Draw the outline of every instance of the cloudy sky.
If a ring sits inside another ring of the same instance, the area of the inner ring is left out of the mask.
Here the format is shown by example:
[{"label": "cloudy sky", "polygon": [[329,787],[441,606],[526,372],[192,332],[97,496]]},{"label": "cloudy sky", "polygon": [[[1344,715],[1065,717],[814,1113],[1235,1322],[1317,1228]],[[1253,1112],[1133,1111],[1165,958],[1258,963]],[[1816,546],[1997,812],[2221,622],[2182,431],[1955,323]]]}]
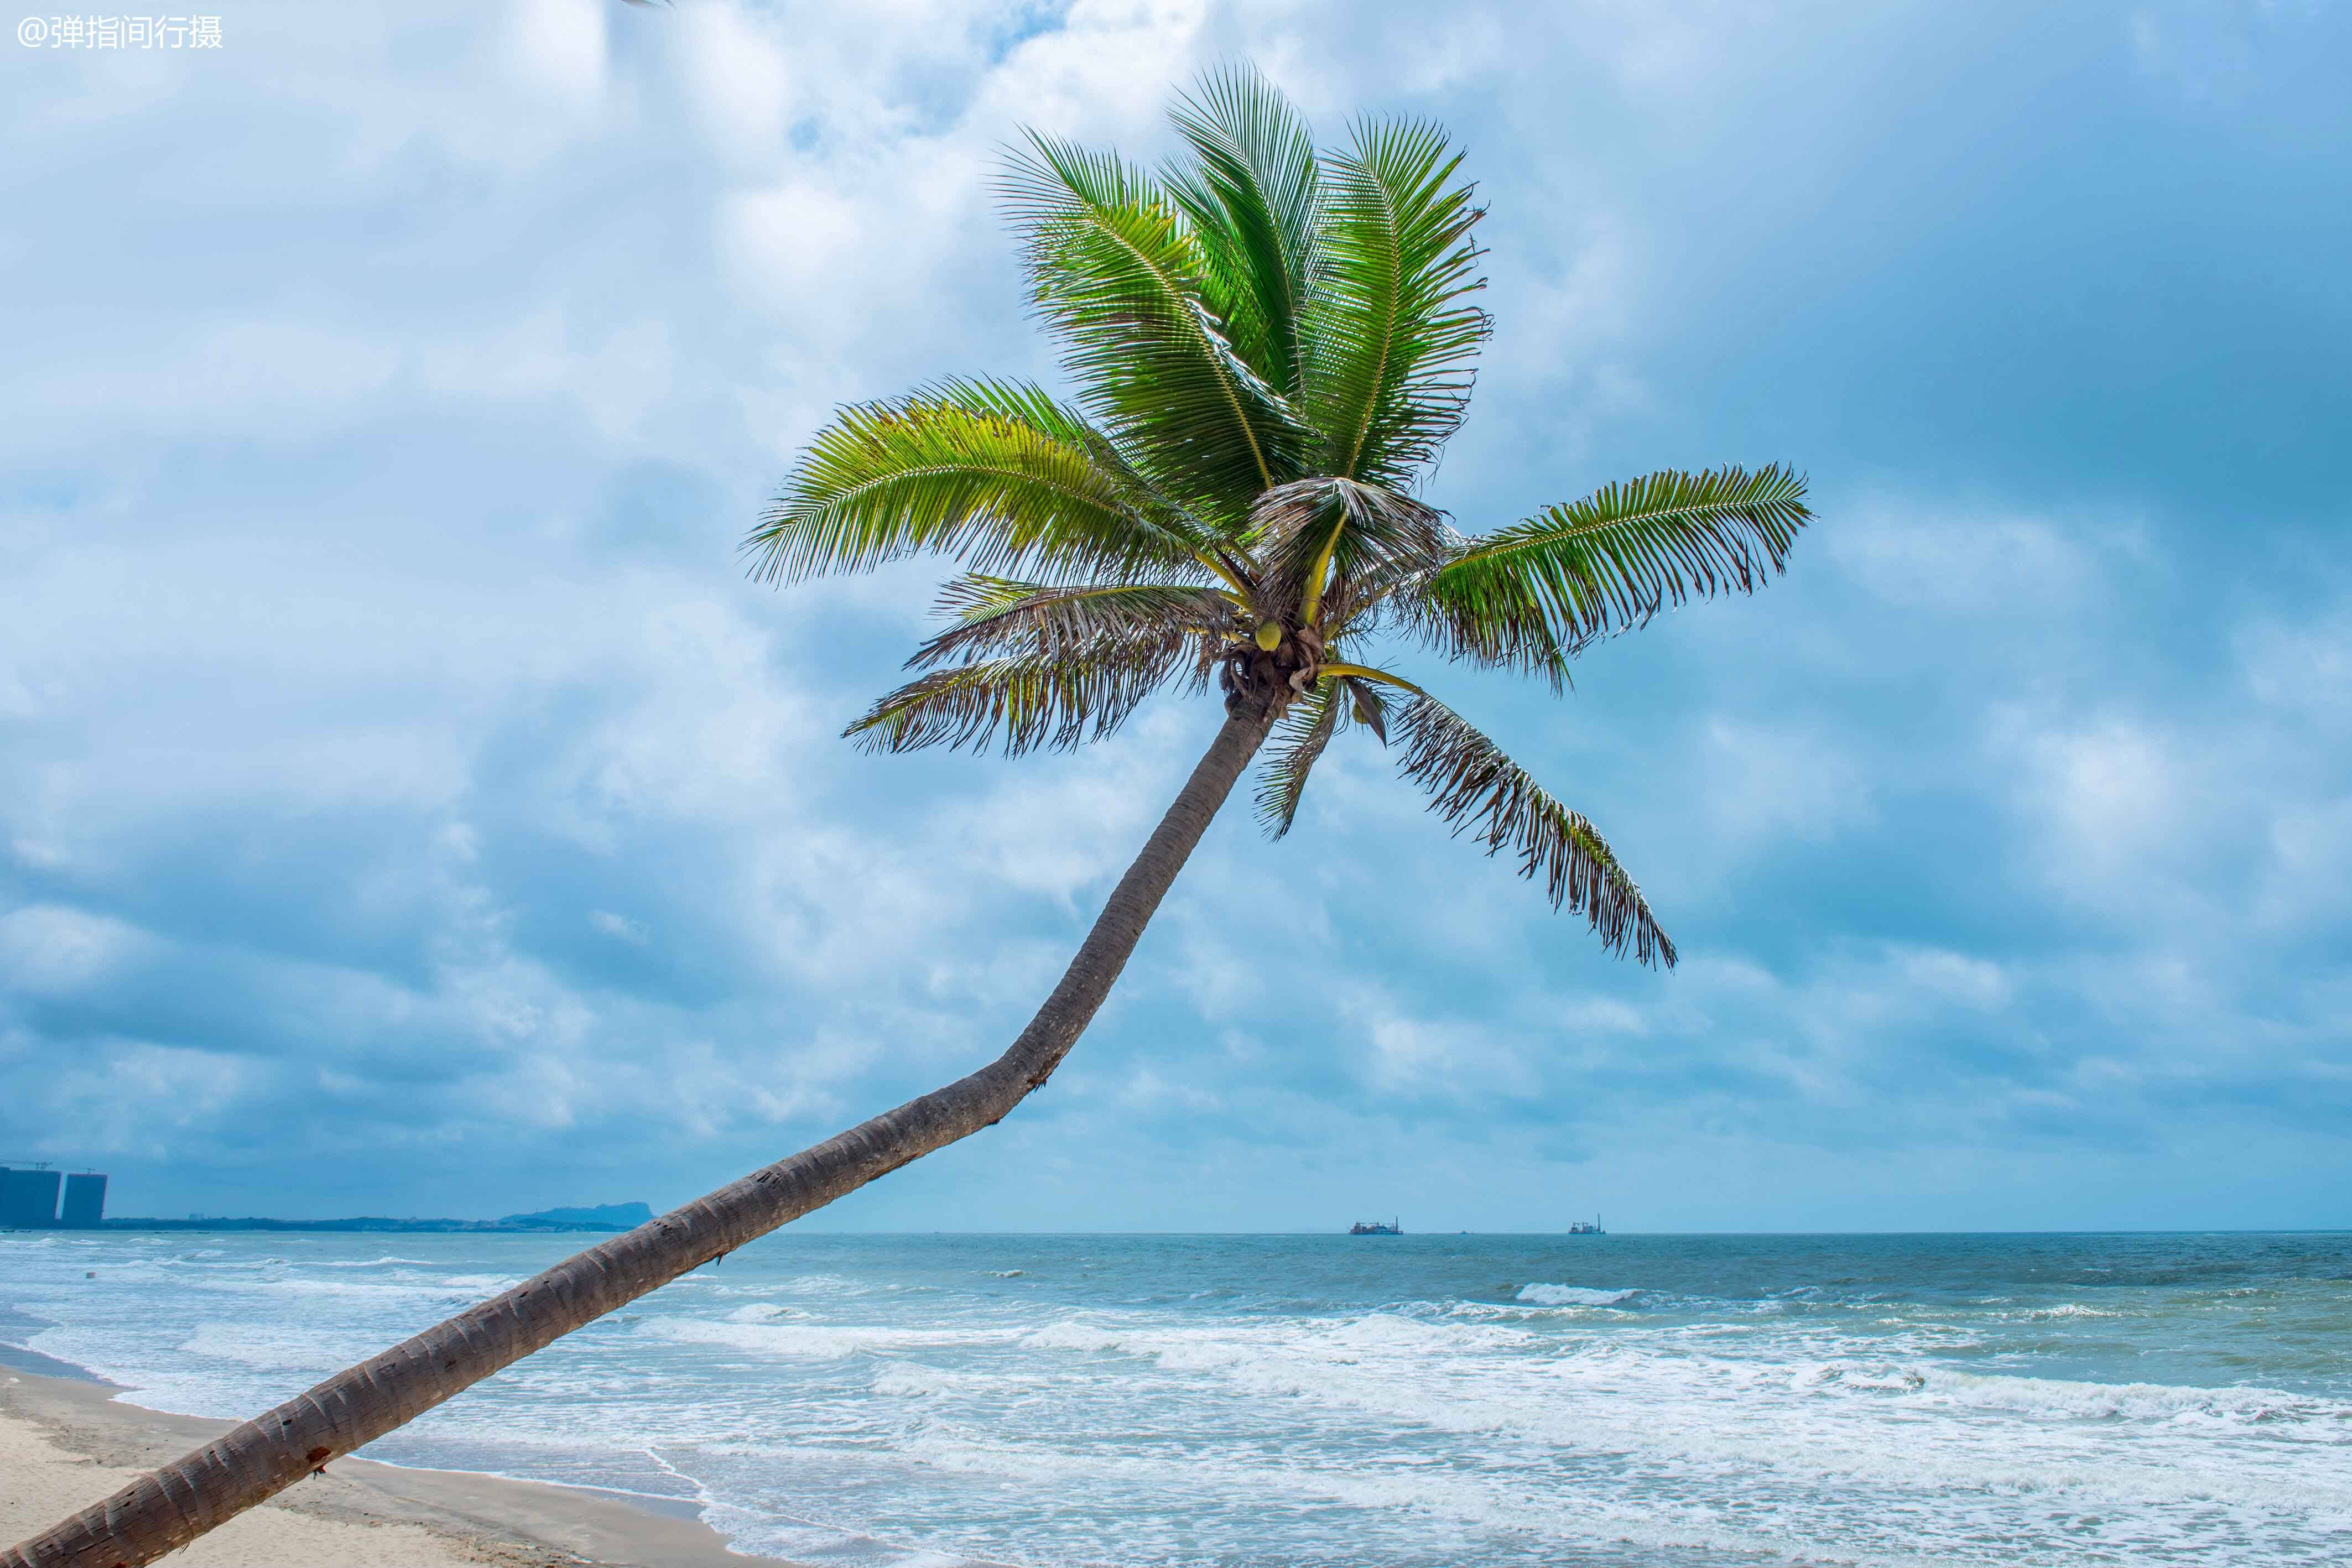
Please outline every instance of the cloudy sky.
[{"label": "cloudy sky", "polygon": [[1169,92],[1206,63],[1253,58],[1334,139],[1358,113],[1435,116],[1465,142],[1485,198],[1496,340],[1431,498],[1474,533],[1654,467],[1789,462],[1811,473],[1820,520],[1767,592],[1686,611],[1588,654],[1571,698],[1454,676],[1456,703],[1602,826],[1683,949],[1668,975],[1612,959],[1526,883],[1444,835],[1366,737],[1334,748],[1288,841],[1228,810],[1071,1062],[1009,1123],[804,1222],[853,1228],[1318,1228],[1398,1211],[1409,1228],[1549,1229],[1597,1210],[1623,1229],[2296,1227],[2352,1224],[2352,11],[2317,0],[2130,5],[1160,3],[759,5],[225,5],[218,51],[0,51],[0,1152],[110,1169],[116,1212],[492,1214],[564,1202],[682,1199],[979,1063],[1016,1032],[1217,721],[1209,705],[1168,700],[1113,743],[1067,758],[865,758],[836,738],[923,631],[936,566],[776,592],[744,580],[735,544],[827,409],[951,371],[1054,376],[987,193],[998,148],[1024,122],[1156,158]]}]

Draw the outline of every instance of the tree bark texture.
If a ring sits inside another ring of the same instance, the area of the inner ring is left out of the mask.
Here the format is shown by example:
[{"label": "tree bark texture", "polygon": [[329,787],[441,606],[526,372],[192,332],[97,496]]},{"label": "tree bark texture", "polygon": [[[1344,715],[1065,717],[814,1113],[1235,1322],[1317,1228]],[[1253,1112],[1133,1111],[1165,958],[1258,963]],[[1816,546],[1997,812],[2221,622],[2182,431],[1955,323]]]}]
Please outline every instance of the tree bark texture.
[{"label": "tree bark texture", "polygon": [[137,1568],[182,1545],[565,1334],[930,1152],[995,1124],[1053,1073],[1100,1006],[1163,896],[1273,724],[1273,714],[1239,702],[1139,854],[1116,887],[1064,976],[1025,1030],[999,1059],[970,1074],[580,1254],[328,1380],[0,1554],[0,1568]]}]

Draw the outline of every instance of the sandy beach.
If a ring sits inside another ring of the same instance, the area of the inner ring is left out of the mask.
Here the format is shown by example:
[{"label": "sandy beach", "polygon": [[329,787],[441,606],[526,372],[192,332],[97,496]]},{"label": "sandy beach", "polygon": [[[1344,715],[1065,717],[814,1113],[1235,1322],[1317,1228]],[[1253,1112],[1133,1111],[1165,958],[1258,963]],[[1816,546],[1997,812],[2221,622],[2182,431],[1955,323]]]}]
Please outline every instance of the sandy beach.
[{"label": "sandy beach", "polygon": [[[778,1559],[738,1555],[699,1521],[583,1490],[456,1472],[413,1469],[348,1458],[193,1543],[171,1559],[192,1568],[312,1568],[324,1563],[368,1563],[373,1568],[453,1568],[475,1564],[538,1568],[591,1563],[620,1568],[792,1568]],[[12,1542],[108,1494],[146,1469],[177,1457],[231,1424],[144,1409],[112,1385],[0,1367],[0,1541]]]}]

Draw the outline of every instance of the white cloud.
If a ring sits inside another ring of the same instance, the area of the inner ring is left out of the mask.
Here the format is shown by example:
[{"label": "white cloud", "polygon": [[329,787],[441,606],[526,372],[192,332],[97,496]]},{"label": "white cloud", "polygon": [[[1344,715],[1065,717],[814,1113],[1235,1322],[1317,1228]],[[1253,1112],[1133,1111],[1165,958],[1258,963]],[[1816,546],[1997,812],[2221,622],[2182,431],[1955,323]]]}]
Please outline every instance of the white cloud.
[{"label": "white cloud", "polygon": [[1863,765],[1843,753],[1838,741],[1822,733],[1803,734],[1718,716],[1707,723],[1703,798],[1720,838],[1750,845],[1793,837],[1819,841],[1872,816],[1871,785]]},{"label": "white cloud", "polygon": [[430,392],[457,399],[514,400],[567,396],[577,399],[601,434],[625,436],[671,393],[674,357],[668,329],[651,318],[612,329],[594,349],[572,347],[562,315],[547,309],[506,329],[419,346],[412,359],[416,383]]},{"label": "white cloud", "polygon": [[372,334],[311,319],[205,320],[199,316],[194,322],[173,322],[165,342],[104,342],[47,385],[39,413],[45,419],[105,420],[116,429],[168,422],[177,429],[265,429],[283,438],[310,434],[348,416],[350,405],[383,390],[397,373],[402,358],[397,347]]},{"label": "white cloud", "polygon": [[1499,1037],[1491,1025],[1417,1018],[1373,1001],[1349,1009],[1349,1018],[1370,1049],[1360,1059],[1359,1068],[1369,1086],[1381,1094],[1424,1096],[1469,1103],[1532,1094],[1538,1079],[1511,1040]]},{"label": "white cloud", "polygon": [[1997,1010],[2013,999],[2015,989],[2011,977],[2001,965],[1963,953],[1906,945],[1891,945],[1887,955],[1893,979],[1926,1006],[1948,1005],[1981,1011]]},{"label": "white cloud", "polygon": [[2258,701],[2308,719],[2352,726],[2352,618],[2296,622],[2265,617],[2242,629],[2234,643],[2248,687]]},{"label": "white cloud", "polygon": [[604,935],[635,946],[643,946],[651,939],[651,930],[646,924],[614,912],[600,909],[589,912],[588,920],[591,927]]},{"label": "white cloud", "polygon": [[20,907],[0,916],[0,972],[5,975],[8,986],[29,995],[69,994],[92,987],[137,951],[141,944],[136,929],[120,920],[59,905],[37,904]]},{"label": "white cloud", "polygon": [[1052,134],[1128,141],[1161,134],[1159,122],[1171,81],[1185,75],[1178,63],[1198,60],[1211,7],[1200,0],[1074,0],[1058,27],[1044,30],[1020,43],[998,68],[986,75],[974,96],[971,117],[982,123],[1026,123]]},{"label": "white cloud", "polygon": [[521,0],[507,13],[503,51],[511,79],[538,90],[549,103],[578,113],[594,109],[604,89],[607,59],[606,7],[593,0]]},{"label": "white cloud", "polygon": [[2108,561],[2138,549],[2138,530],[2108,523],[2070,522],[2037,516],[1942,509],[1880,497],[1859,513],[1842,517],[1822,531],[1821,549],[1865,590],[1896,607],[1950,615],[2019,620],[2042,618],[2099,592]]},{"label": "white cloud", "polygon": [[199,1140],[256,1088],[265,1071],[251,1062],[216,1052],[138,1041],[121,1041],[88,1055],[47,1083],[41,1103],[57,1124],[70,1125],[72,1151],[167,1156],[184,1134]]},{"label": "white cloud", "polygon": [[2295,800],[2282,804],[2271,820],[2269,837],[2270,859],[2256,905],[2258,919],[2271,931],[2300,931],[2352,915],[2352,793],[2313,800]]},{"label": "white cloud", "polygon": [[861,311],[811,313],[808,306],[846,281],[853,296],[878,305],[885,294],[873,288],[872,267],[887,273],[898,271],[905,252],[892,252],[890,229],[867,221],[868,213],[854,202],[802,178],[764,189],[730,195],[719,217],[719,242],[740,295],[761,301],[773,313],[840,340],[854,338],[863,326]]},{"label": "white cloud", "polygon": [[[1759,108],[1811,34],[1763,11],[1580,5],[1540,13],[1094,0],[1006,20],[943,0],[784,11],[713,2],[664,16],[581,0],[494,8],[423,2],[250,30],[199,72],[126,57],[100,76],[2,59],[15,211],[77,246],[0,245],[43,308],[11,324],[23,376],[0,444],[21,480],[0,510],[0,742],[5,1102],[111,1106],[95,1136],[211,1159],[246,1135],[535,1158],[561,1142],[679,1185],[971,1064],[1018,1029],[1180,781],[1214,710],[1158,708],[1111,747],[1074,758],[868,760],[837,740],[931,596],[929,564],[775,596],[740,586],[732,542],[829,406],[960,370],[1050,374],[986,190],[997,147],[1022,121],[1157,157],[1168,89],[1212,58],[1257,58],[1334,133],[1367,106],[1433,113],[1462,130],[1488,201],[1499,338],[1447,487],[1541,505],[1583,488],[1585,465],[1713,459],[1721,430],[1846,429],[1874,389],[1810,423],[1761,390],[1745,341],[1670,336],[1789,239],[1718,183],[1772,162],[1773,222],[1847,177],[1863,123],[1829,99]],[[1360,736],[1327,756],[1296,833],[1264,845],[1240,793],[1179,884],[1072,1072],[1096,1072],[1093,1158],[1175,1161],[1132,1118],[1211,1118],[1242,1154],[1288,1139],[1318,1159],[1433,1146],[1481,1186],[1498,1114],[1722,1158],[1717,1133],[1812,1151],[1877,1138],[2013,1144],[2025,1114],[2118,1113],[2184,1083],[2238,1092],[2341,1070],[2342,983],[2320,959],[2352,875],[2339,743],[2352,714],[2352,638],[2340,605],[2289,617],[2257,583],[2210,680],[2161,635],[2174,550],[2160,502],[2032,510],[2005,470],[1857,487],[1836,444],[1813,462],[1822,509],[1790,577],[1753,605],[1694,608],[1592,658],[1574,704],[1540,716],[1477,688],[1464,706],[1601,823],[1685,947],[1672,976],[1617,964],[1500,861],[1446,837]]]},{"label": "white cloud", "polygon": [[2045,851],[2054,858],[2053,874],[2105,885],[2118,874],[2144,865],[2176,841],[2185,824],[2186,792],[2180,766],[2168,741],[2142,724],[2113,717],[2086,726],[2041,733],[2027,743],[2027,754],[2046,827]]},{"label": "white cloud", "polygon": [[708,5],[682,9],[676,18],[690,109],[711,152],[730,162],[756,168],[771,166],[788,151],[783,144],[789,126],[802,107],[795,96],[791,39],[781,13],[760,13],[730,6]]}]

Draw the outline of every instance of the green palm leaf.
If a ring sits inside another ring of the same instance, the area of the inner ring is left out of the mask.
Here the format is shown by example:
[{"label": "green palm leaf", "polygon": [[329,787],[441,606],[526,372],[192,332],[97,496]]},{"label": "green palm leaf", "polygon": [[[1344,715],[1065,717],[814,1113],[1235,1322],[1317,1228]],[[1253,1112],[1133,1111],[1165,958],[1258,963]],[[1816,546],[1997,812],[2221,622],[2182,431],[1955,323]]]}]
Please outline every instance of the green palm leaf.
[{"label": "green palm leaf", "polygon": [[1803,476],[1775,465],[1752,473],[1735,467],[1696,474],[1666,471],[1624,484],[1614,484],[1575,504],[1557,507],[1470,544],[1417,589],[1423,629],[1460,653],[1498,664],[1555,661],[1598,639],[1642,624],[1664,608],[1731,591],[1750,592],[1783,567],[1797,533],[1810,519]]},{"label": "green palm leaf", "polygon": [[982,569],[1108,570],[1127,574],[1192,560],[1205,541],[1187,518],[1119,469],[1116,446],[1068,412],[1005,386],[951,382],[897,400],[845,407],[803,453],[777,500],[745,540],[756,577],[786,583],[830,573],[863,570],[926,549],[956,557]]},{"label": "green palm leaf", "polygon": [[1475,353],[1490,331],[1490,319],[1465,298],[1485,284],[1473,271],[1480,253],[1470,235],[1482,212],[1472,204],[1472,185],[1451,183],[1461,162],[1434,124],[1402,121],[1359,126],[1351,152],[1327,153],[1318,286],[1301,323],[1306,372],[1301,404],[1326,444],[1319,471],[1402,488],[1459,424],[1470,393]]},{"label": "green palm leaf", "polygon": [[1079,404],[1139,456],[1162,486],[1196,506],[1237,521],[1256,492],[1293,475],[1305,435],[1285,401],[1234,349],[1207,301],[1207,258],[1173,201],[1148,176],[1118,159],[1032,133],[1030,152],[1011,157],[1001,187],[1025,237],[1025,260],[1036,308],[1065,342],[1064,367],[1079,384]]},{"label": "green palm leaf", "polygon": [[1101,475],[1116,486],[1130,510],[1173,540],[1181,540],[1199,556],[1217,542],[1220,534],[1156,483],[1134,453],[1035,383],[984,378],[950,378],[937,384],[937,395],[976,412],[998,414],[1033,426],[1060,443],[1085,452]]},{"label": "green palm leaf", "polygon": [[1590,822],[1558,801],[1483,734],[1435,699],[1423,695],[1405,706],[1394,721],[1405,745],[1400,770],[1432,794],[1432,809],[1459,834],[1473,831],[1493,854],[1507,847],[1518,854],[1523,876],[1542,875],[1553,905],[1585,913],[1606,947],[1622,954],[1630,943],[1639,962],[1676,964],[1675,948],[1656,922],[1637,887]]},{"label": "green palm leaf", "polygon": [[1341,723],[1344,705],[1338,689],[1340,682],[1335,678],[1323,681],[1294,703],[1269,741],[1270,749],[1260,769],[1260,782],[1255,803],[1259,818],[1270,839],[1279,840],[1290,830],[1311,769]]},{"label": "green palm leaf", "polygon": [[1234,351],[1277,393],[1295,398],[1300,384],[1298,316],[1316,278],[1320,172],[1311,135],[1291,104],[1252,68],[1239,65],[1213,71],[1171,111],[1171,120],[1193,155],[1190,162],[1171,162],[1161,171],[1171,198],[1186,215],[1204,263],[1213,305],[1225,321]]}]

